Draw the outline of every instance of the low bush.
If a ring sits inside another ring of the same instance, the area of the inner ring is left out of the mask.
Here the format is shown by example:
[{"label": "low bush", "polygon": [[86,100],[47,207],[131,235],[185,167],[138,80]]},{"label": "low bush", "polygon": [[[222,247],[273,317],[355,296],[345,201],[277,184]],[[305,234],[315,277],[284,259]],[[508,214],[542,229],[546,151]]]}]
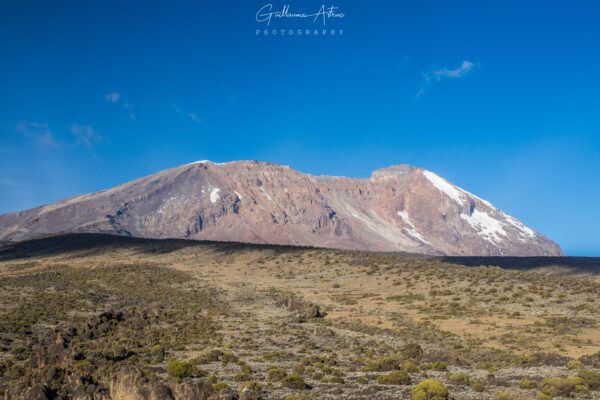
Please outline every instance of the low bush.
[{"label": "low bush", "polygon": [[296,375],[292,375],[290,376],[285,376],[281,381],[282,385],[283,385],[289,388],[298,390],[302,390],[307,388],[307,386],[305,382],[300,376]]},{"label": "low bush", "polygon": [[446,379],[451,383],[457,385],[465,386],[469,385],[469,377],[466,373],[460,372],[455,373],[451,372],[447,372],[446,375]]},{"label": "low bush", "polygon": [[437,361],[431,365],[431,369],[435,370],[436,371],[444,371],[447,369],[447,365],[445,362]]},{"label": "low bush", "polygon": [[448,390],[444,384],[436,380],[425,380],[413,387],[412,392],[412,400],[448,400]]},{"label": "low bush", "polygon": [[539,385],[540,384],[536,381],[529,379],[524,379],[520,381],[518,385],[520,389],[537,389]]},{"label": "low bush", "polygon": [[587,390],[587,386],[584,380],[580,377],[565,378],[555,377],[547,378],[541,382],[540,387],[541,392],[549,396],[554,397],[562,396],[563,397],[569,397],[574,392],[583,392]]},{"label": "low bush", "polygon": [[377,378],[377,382],[381,384],[396,385],[407,385],[411,384],[411,378],[406,372],[402,371],[393,371],[386,374],[382,375]]},{"label": "low bush", "polygon": [[581,369],[576,376],[584,380],[591,390],[600,390],[600,372],[596,372],[591,370]]},{"label": "low bush", "polygon": [[383,359],[368,362],[367,366],[363,369],[366,371],[392,371],[398,369],[400,366],[400,360],[395,357],[384,357]]},{"label": "low bush", "polygon": [[167,371],[170,376],[177,378],[190,377],[195,376],[198,372],[197,368],[192,364],[188,362],[174,361],[170,361],[166,366]]},{"label": "low bush", "polygon": [[267,373],[267,381],[276,382],[280,381],[286,377],[287,375],[286,371],[282,369],[276,368],[272,369],[270,369]]}]

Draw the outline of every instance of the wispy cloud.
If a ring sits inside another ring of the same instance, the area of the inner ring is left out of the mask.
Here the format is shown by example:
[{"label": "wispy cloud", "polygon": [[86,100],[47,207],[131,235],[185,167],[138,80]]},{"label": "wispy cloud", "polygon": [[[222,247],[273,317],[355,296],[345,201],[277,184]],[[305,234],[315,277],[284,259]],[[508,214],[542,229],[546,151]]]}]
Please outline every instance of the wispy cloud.
[{"label": "wispy cloud", "polygon": [[433,78],[439,81],[443,78],[461,78],[465,76],[476,66],[472,62],[464,60],[458,68],[453,69],[443,68],[432,72],[431,76],[426,74],[426,77],[428,80]]},{"label": "wispy cloud", "polygon": [[[128,117],[131,119],[135,120],[136,116],[133,110],[136,106],[130,102],[124,101],[120,104],[127,110],[128,110]],[[109,102],[114,103],[112,104],[118,103],[121,98],[120,94],[116,92],[112,92],[105,95],[105,99]]]},{"label": "wispy cloud", "polygon": [[102,142],[104,138],[100,135],[89,125],[83,126],[75,124],[72,124],[70,128],[71,133],[75,136],[77,144],[84,144],[87,148],[91,148],[94,143]]},{"label": "wispy cloud", "polygon": [[187,114],[190,118],[199,123],[204,121],[204,119],[203,117],[199,117],[194,113],[188,112]]},{"label": "wispy cloud", "polygon": [[468,60],[464,60],[460,66],[454,69],[444,68],[438,69],[431,72],[423,74],[425,81],[422,88],[417,91],[416,95],[416,99],[420,99],[425,93],[425,87],[429,87],[432,83],[441,81],[443,79],[455,79],[464,77],[475,68],[479,66]]},{"label": "wispy cloud", "polygon": [[54,147],[59,146],[59,143],[55,137],[52,131],[47,123],[42,123],[23,121],[18,121],[16,128],[17,132],[29,138],[33,138],[39,146],[49,146]]},{"label": "wispy cloud", "polygon": [[183,111],[177,104],[173,103],[170,104],[172,108],[176,113],[184,115],[190,118],[196,122],[201,123],[205,121],[205,118],[202,116],[200,116],[195,113]]},{"label": "wispy cloud", "polygon": [[105,100],[109,102],[114,103],[118,102],[119,98],[120,98],[120,94],[116,92],[111,92],[105,95]]}]

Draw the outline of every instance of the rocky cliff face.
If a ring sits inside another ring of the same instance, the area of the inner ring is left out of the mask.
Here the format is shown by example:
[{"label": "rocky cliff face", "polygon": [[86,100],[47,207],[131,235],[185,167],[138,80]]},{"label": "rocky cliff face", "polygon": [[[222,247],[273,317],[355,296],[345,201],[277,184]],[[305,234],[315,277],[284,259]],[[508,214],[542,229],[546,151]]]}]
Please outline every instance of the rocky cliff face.
[{"label": "rocky cliff face", "polygon": [[218,164],[206,160],[160,172],[104,191],[74,197],[49,205],[0,216],[0,240],[19,240],[46,233],[67,232],[95,232],[154,238],[186,238],[190,239],[300,245],[379,251],[401,251],[428,254],[465,255],[515,255],[522,256],[563,255],[558,245],[495,207],[488,202],[455,186],[432,172],[412,166],[402,165],[377,170],[367,179],[307,175],[284,166],[266,162],[240,161]]}]

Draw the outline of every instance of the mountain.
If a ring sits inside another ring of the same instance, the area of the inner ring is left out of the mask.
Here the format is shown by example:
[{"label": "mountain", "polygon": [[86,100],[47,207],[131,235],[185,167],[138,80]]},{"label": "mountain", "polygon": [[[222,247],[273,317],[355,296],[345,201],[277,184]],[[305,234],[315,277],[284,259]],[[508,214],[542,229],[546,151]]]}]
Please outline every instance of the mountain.
[{"label": "mountain", "polygon": [[369,179],[307,175],[285,166],[267,162],[245,161],[218,163],[200,161],[153,174],[103,191],[73,197],[48,205],[0,216],[0,240],[20,240],[41,234],[61,232],[83,232],[106,233],[149,238],[185,238],[189,239],[299,245],[364,250],[446,255],[515,256],[559,256],[563,253],[558,245],[486,201],[457,187],[434,173],[414,166],[400,165],[374,171]]}]

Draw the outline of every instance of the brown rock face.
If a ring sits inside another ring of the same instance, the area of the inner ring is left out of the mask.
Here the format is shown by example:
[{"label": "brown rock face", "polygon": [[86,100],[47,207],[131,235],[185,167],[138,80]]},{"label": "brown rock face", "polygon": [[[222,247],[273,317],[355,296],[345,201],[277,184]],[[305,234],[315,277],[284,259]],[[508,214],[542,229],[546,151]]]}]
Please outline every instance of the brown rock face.
[{"label": "brown rock face", "polygon": [[0,216],[0,240],[19,240],[46,233],[69,232],[109,233],[150,238],[172,238],[313,246],[376,251],[402,251],[425,254],[547,256],[563,255],[558,245],[485,201],[455,186],[430,171],[407,165],[403,165],[377,170],[367,179],[307,175],[284,166],[266,162],[240,161],[219,164],[203,161],[160,172],[104,191],[72,197],[56,203]]}]

